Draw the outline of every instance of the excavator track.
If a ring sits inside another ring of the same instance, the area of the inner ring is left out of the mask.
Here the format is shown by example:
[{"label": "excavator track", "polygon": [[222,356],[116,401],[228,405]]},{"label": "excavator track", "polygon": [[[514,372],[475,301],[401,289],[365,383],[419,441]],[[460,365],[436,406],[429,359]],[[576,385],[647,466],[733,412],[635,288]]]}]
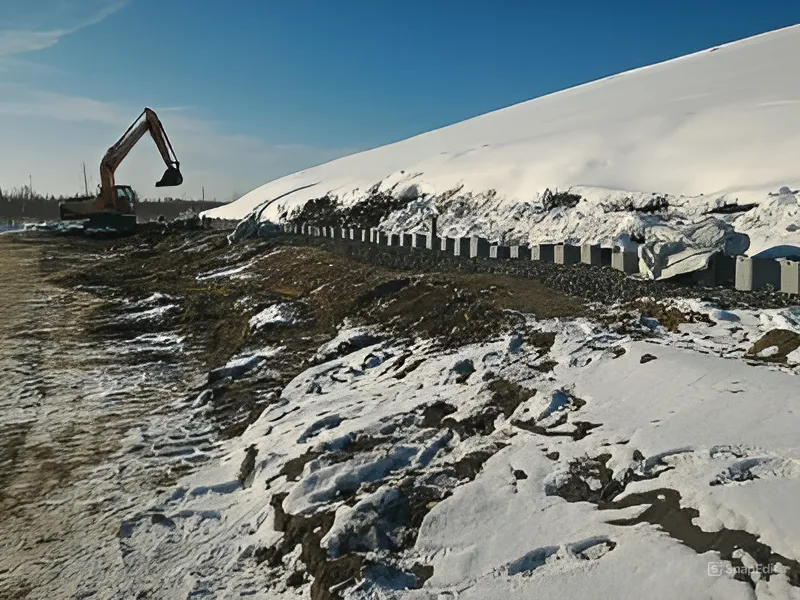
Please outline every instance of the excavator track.
[{"label": "excavator track", "polygon": [[137,224],[137,220],[135,215],[127,215],[105,212],[91,214],[85,224],[84,231],[88,233],[97,232],[112,232],[122,235],[135,233]]}]

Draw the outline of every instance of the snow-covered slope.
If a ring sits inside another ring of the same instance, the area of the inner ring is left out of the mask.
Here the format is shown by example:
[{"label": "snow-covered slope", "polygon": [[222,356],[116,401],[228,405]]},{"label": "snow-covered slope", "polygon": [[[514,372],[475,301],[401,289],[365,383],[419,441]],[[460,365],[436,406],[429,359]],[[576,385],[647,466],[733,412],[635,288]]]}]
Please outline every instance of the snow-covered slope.
[{"label": "snow-covered slope", "polygon": [[[104,589],[125,589],[131,598],[142,589],[158,589],[167,597],[388,600],[586,598],[649,598],[742,598],[800,598],[800,525],[794,517],[800,485],[797,398],[798,350],[774,368],[745,365],[741,358],[757,337],[778,327],[800,332],[800,310],[726,312],[692,301],[682,308],[709,315],[713,322],[684,323],[677,334],[656,326],[649,341],[638,341],[583,319],[528,322],[529,331],[553,332],[553,347],[544,350],[517,334],[445,352],[425,342],[375,341],[374,345],[340,355],[340,342],[364,335],[363,330],[346,330],[320,350],[321,362],[299,374],[246,432],[223,449],[225,455],[184,480],[156,504],[123,524],[124,580],[103,579]],[[638,320],[649,331],[653,320]]]},{"label": "snow-covered slope", "polygon": [[[798,199],[793,192],[800,186],[797,150],[800,146],[800,81],[796,76],[800,62],[800,26],[795,26],[611,77],[519,104],[383,147],[356,154],[267,183],[230,204],[204,213],[214,218],[242,218],[256,208],[264,208],[262,219],[276,220],[281,212],[331,192],[346,204],[364,199],[375,184],[397,195],[426,196],[393,218],[390,225],[413,227],[434,210],[441,212],[440,223],[452,233],[482,233],[496,239],[503,236],[529,237],[532,242],[562,236],[557,241],[609,241],[620,233],[647,229],[653,220],[666,220],[680,237],[684,220],[700,219],[707,210],[725,202],[760,203],[785,186],[779,213],[768,219],[752,219],[736,229],[749,234],[751,255],[778,244],[797,244]],[[534,209],[544,190],[574,188],[585,199],[576,207],[544,217]],[[656,194],[668,197],[670,208],[658,218],[637,210]],[[461,201],[443,205],[441,195],[458,188]],[[735,224],[737,217],[723,218]]]}]

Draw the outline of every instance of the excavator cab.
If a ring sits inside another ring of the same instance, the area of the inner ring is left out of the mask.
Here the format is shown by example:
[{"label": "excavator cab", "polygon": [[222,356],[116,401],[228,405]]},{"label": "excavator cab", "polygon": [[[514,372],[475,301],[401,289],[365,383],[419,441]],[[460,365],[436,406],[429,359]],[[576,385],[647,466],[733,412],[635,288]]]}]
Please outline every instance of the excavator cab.
[{"label": "excavator cab", "polygon": [[112,208],[123,214],[135,214],[135,194],[132,188],[127,185],[115,185],[115,206],[110,208]]},{"label": "excavator cab", "polygon": [[155,187],[165,187],[178,186],[183,183],[183,177],[180,171],[178,161],[168,167],[162,177],[155,185]]}]

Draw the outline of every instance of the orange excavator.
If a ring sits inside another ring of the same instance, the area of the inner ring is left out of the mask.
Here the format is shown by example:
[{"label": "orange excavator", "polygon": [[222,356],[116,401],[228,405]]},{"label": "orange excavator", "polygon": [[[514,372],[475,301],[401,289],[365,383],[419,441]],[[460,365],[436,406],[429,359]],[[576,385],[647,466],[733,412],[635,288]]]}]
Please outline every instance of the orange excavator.
[{"label": "orange excavator", "polygon": [[156,145],[167,168],[162,177],[154,186],[159,187],[180,186],[183,182],[183,177],[180,171],[180,165],[162,124],[155,112],[149,108],[145,109],[121,137],[106,153],[101,162],[100,169],[101,183],[98,196],[94,198],[67,201],[60,203],[60,215],[62,220],[88,220],[88,226],[125,230],[135,230],[136,219],[135,212],[136,198],[132,188],[127,185],[116,185],[115,180],[115,171],[139,140],[149,132]]}]

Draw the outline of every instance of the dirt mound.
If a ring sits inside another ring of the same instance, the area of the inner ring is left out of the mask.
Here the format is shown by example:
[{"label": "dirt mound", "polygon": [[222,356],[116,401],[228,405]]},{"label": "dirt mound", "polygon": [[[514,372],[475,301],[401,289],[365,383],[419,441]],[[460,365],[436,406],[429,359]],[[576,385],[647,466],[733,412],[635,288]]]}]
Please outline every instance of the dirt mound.
[{"label": "dirt mound", "polygon": [[788,355],[800,348],[800,334],[790,330],[780,329],[774,329],[765,334],[748,350],[747,355],[753,358],[769,362],[782,363],[786,363]]},{"label": "dirt mound", "polygon": [[670,306],[663,302],[648,299],[646,300],[640,300],[627,304],[626,308],[640,312],[642,316],[655,319],[667,330],[674,333],[679,333],[679,325],[687,323],[697,323],[701,322],[706,323],[711,326],[715,324],[707,314],[694,311],[683,311],[674,306]]}]

